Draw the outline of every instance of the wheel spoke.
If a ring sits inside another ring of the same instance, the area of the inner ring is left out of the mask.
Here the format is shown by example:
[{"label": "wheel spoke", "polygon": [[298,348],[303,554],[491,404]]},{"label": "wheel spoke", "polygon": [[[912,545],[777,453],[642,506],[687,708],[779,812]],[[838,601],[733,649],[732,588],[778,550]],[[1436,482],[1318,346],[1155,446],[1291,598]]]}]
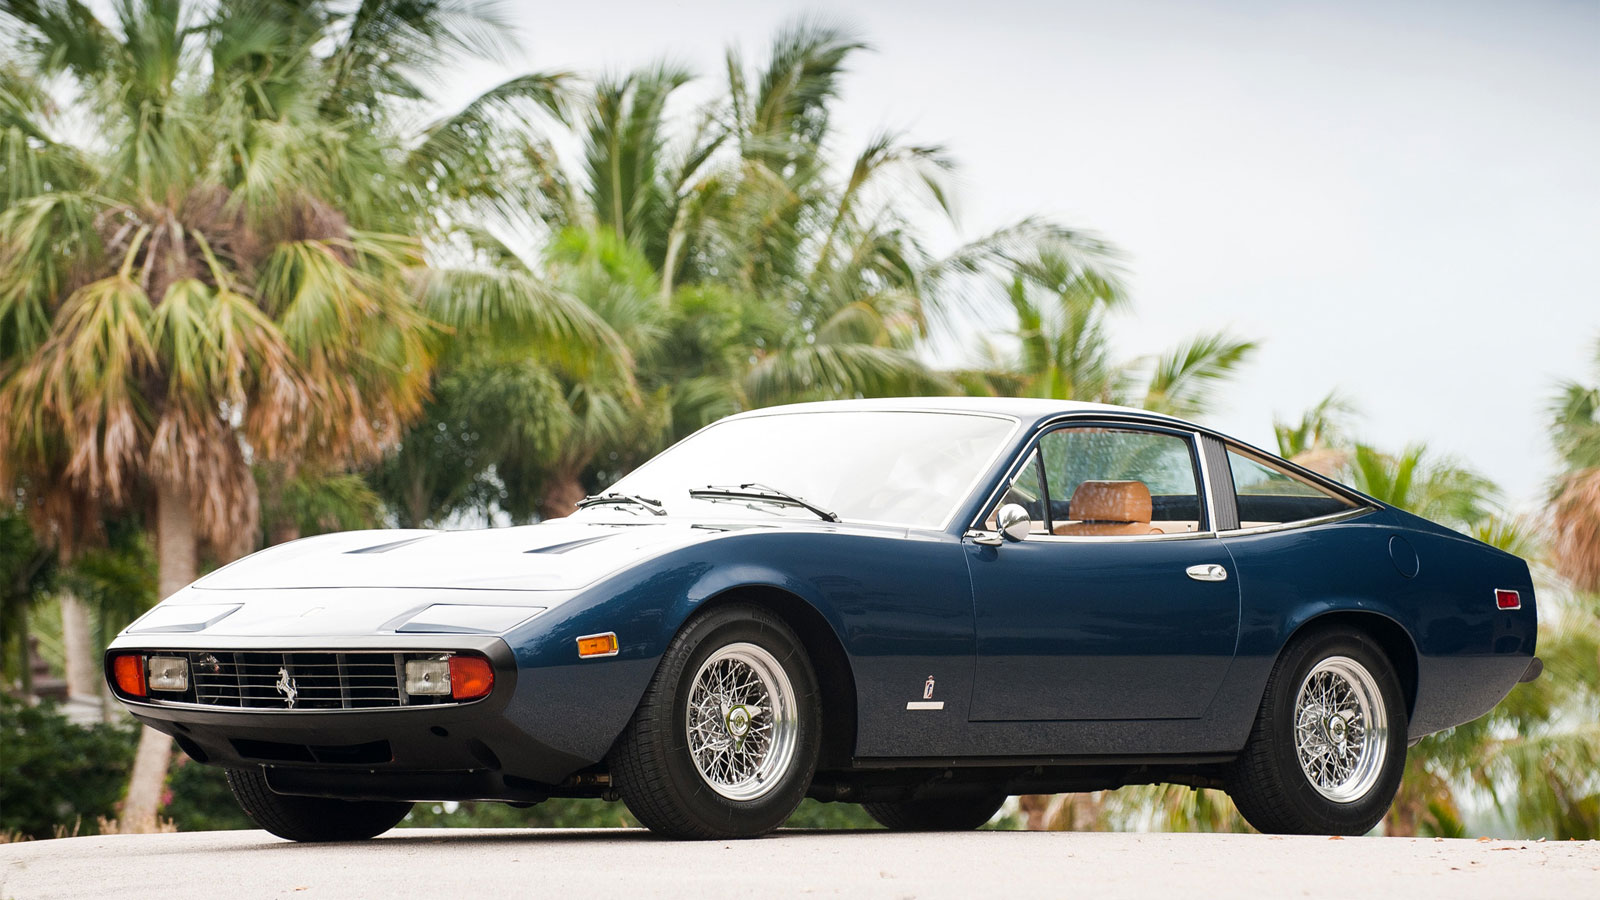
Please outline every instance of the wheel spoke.
[{"label": "wheel spoke", "polygon": [[722,648],[709,658],[691,681],[684,726],[690,757],[708,785],[719,793],[736,801],[761,796],[782,778],[794,756],[798,735],[793,713],[797,701],[786,672],[771,653],[756,644],[740,643]]},{"label": "wheel spoke", "polygon": [[1371,673],[1354,659],[1337,656],[1322,660],[1303,680],[1296,699],[1292,738],[1299,763],[1308,782],[1327,798],[1346,803],[1366,795],[1381,776],[1386,750],[1387,729],[1382,696]]}]

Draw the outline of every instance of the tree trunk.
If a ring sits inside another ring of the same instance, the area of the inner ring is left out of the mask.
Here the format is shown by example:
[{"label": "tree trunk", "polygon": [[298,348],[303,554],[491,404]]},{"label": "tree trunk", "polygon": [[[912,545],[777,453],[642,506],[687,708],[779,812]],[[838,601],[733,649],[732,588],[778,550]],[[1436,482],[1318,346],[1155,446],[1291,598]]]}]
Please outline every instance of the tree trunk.
[{"label": "tree trunk", "polygon": [[95,698],[99,696],[100,667],[95,649],[88,607],[68,589],[63,589],[59,594],[66,683],[69,697]]},{"label": "tree trunk", "polygon": [[539,503],[539,512],[541,519],[554,519],[569,516],[578,509],[576,505],[586,494],[580,479],[581,472],[577,470],[571,471],[562,470],[554,473],[545,481],[544,490]]},{"label": "tree trunk", "polygon": [[[157,486],[156,509],[156,536],[158,559],[158,591],[161,598],[166,598],[195,580],[198,566],[198,541],[190,492],[185,486],[162,480]],[[156,831],[171,755],[171,738],[165,734],[144,726],[141,734],[122,814],[120,829],[121,833],[152,833]]]}]

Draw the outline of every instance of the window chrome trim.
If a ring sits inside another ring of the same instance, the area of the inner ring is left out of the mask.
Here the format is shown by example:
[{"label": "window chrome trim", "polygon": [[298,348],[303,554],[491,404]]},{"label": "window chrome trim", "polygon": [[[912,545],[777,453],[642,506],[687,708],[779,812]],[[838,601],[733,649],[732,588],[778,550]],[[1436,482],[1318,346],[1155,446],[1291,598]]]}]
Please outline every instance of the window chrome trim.
[{"label": "window chrome trim", "polygon": [[1363,505],[1352,509],[1313,518],[1246,528],[1235,529],[1217,533],[1217,537],[1227,537],[1244,536],[1290,530],[1338,522],[1378,511],[1378,507]]},{"label": "window chrome trim", "polygon": [[1220,537],[1216,531],[1193,532],[1168,533],[1139,535],[1060,535],[1030,534],[1024,540],[1028,542],[1057,543],[1098,543],[1121,542],[1148,542],[1213,538]]},{"label": "window chrome trim", "polygon": [[1043,436],[1061,427],[1072,425],[1075,419],[1083,428],[1106,425],[1174,436],[1188,441],[1192,459],[1199,467],[1196,473],[1198,490],[1203,492],[1209,530],[1168,534],[1130,535],[1075,535],[1029,534],[1023,541],[1040,541],[1050,543],[1072,543],[1139,542],[1216,537],[1212,492],[1207,478],[1201,441],[1202,433],[1185,424],[1160,421],[1146,421],[1129,417],[1118,418],[1089,413],[1073,413],[1047,420],[1041,423],[1036,434],[1022,449],[997,486],[979,507],[975,517],[962,536],[971,537],[971,533],[994,534],[985,525],[985,511],[992,510],[1033,454],[1040,453],[1041,478],[1048,484],[1040,442]]}]

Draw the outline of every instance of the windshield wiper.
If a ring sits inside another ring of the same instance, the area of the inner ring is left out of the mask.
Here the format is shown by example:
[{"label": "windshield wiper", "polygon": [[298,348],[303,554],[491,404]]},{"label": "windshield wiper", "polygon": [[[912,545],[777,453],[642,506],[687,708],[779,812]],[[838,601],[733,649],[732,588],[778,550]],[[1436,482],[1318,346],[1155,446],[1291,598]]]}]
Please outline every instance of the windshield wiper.
[{"label": "windshield wiper", "polygon": [[659,501],[639,496],[613,492],[605,494],[586,496],[574,505],[580,509],[592,506],[630,504],[644,507],[652,514],[658,516],[664,516],[668,514],[666,509]]},{"label": "windshield wiper", "polygon": [[760,483],[723,486],[710,485],[702,489],[691,489],[688,493],[691,498],[710,500],[736,500],[771,503],[799,507],[809,511],[828,522],[840,522],[839,517],[836,513],[813,504],[797,496]]}]

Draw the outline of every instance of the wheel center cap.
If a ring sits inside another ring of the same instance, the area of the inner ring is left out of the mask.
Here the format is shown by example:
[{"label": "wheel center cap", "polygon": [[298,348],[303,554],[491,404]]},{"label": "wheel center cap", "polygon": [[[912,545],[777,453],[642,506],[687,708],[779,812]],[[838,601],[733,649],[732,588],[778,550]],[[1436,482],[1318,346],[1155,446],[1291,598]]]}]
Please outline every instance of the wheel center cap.
[{"label": "wheel center cap", "polygon": [[1326,724],[1326,730],[1331,740],[1337,744],[1341,745],[1346,742],[1347,734],[1347,724],[1342,716],[1336,714],[1330,717]]},{"label": "wheel center cap", "polygon": [[725,729],[729,735],[735,738],[743,738],[748,732],[750,728],[752,715],[746,706],[741,705],[732,707],[727,713],[724,721]]}]

